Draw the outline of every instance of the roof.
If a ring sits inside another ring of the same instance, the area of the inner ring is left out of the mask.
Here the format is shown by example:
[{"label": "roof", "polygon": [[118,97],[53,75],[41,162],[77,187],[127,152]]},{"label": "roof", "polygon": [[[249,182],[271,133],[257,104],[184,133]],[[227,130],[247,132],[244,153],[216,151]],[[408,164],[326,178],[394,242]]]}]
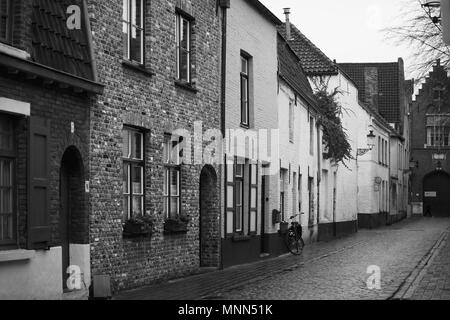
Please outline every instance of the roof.
[{"label": "roof", "polygon": [[[69,30],[66,24],[67,18],[66,9],[71,5],[78,5],[80,8],[84,8],[82,0],[55,0],[51,1],[43,0],[33,0],[32,11],[32,59],[38,63],[85,79],[94,80],[94,74],[88,33],[89,31],[84,26],[79,30]],[[82,25],[84,22],[84,11],[82,10]]]},{"label": "roof", "polygon": [[[304,70],[308,76],[325,75],[334,75],[338,74],[338,69],[335,63],[330,59],[303,34],[291,23],[291,39],[289,41],[290,45],[300,59]],[[280,33],[286,40],[286,24],[284,23],[278,27]]]},{"label": "roof", "polygon": [[313,93],[312,89],[305,73],[301,65],[298,57],[286,41],[282,37],[279,33],[278,38],[278,49],[279,71],[279,75],[292,89],[312,106],[315,106],[316,102]]},{"label": "roof", "polygon": [[376,70],[378,79],[377,88],[378,93],[376,97],[377,102],[377,106],[372,106],[390,123],[398,123],[400,120],[400,96],[401,92],[399,75],[400,66],[398,62],[393,62],[391,63],[340,63],[339,66],[344,72],[352,78],[358,87],[359,95],[359,99],[365,103],[370,104],[373,98],[371,99],[371,93],[366,91],[366,85],[370,79],[368,79],[367,72],[369,69]]},{"label": "roof", "polygon": [[253,6],[255,9],[272,22],[276,25],[281,25],[282,23],[282,21],[277,17],[265,6],[259,1],[257,0],[246,0],[249,4]]}]

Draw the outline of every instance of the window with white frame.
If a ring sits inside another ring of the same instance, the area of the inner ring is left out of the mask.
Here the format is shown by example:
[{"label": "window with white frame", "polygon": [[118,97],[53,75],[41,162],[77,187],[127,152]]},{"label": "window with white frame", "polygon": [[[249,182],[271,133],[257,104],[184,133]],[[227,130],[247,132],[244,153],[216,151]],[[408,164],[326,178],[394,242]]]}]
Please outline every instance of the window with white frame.
[{"label": "window with white frame", "polygon": [[187,83],[191,83],[191,43],[192,45],[191,36],[191,20],[179,13],[176,16],[176,43],[177,49],[177,79]]},{"label": "window with white frame", "polygon": [[123,55],[125,59],[138,63],[142,65],[144,64],[144,0],[123,0],[122,35],[123,33]]},{"label": "window with white frame", "polygon": [[241,113],[241,124],[245,126],[250,126],[250,99],[249,97],[250,79],[249,75],[250,71],[250,60],[247,55],[241,54],[241,63],[240,84],[241,88],[240,91]]},{"label": "window with white frame", "polygon": [[124,208],[124,220],[144,215],[144,198],[145,194],[144,173],[144,132],[132,128],[124,127],[123,131],[123,186]]},{"label": "window with white frame", "polygon": [[427,145],[431,147],[446,147],[450,146],[450,115],[445,115],[442,114],[438,115],[427,115],[426,119],[427,141]]},{"label": "window with white frame", "polygon": [[164,140],[163,160],[164,166],[164,186],[163,190],[164,204],[164,212],[167,219],[178,219],[181,214],[181,161],[180,148],[183,141],[183,137],[180,137],[166,134]]},{"label": "window with white frame", "polygon": [[295,114],[294,113],[295,111],[294,106],[295,108],[294,101],[295,100],[290,100],[289,105],[289,141],[292,143],[294,143],[294,132],[295,128],[294,127],[295,123],[295,119],[294,118]]},{"label": "window with white frame", "polygon": [[227,236],[240,235],[255,235],[257,231],[258,192],[258,165],[247,160],[238,160],[237,158],[232,162],[228,163],[226,167],[226,232]]}]

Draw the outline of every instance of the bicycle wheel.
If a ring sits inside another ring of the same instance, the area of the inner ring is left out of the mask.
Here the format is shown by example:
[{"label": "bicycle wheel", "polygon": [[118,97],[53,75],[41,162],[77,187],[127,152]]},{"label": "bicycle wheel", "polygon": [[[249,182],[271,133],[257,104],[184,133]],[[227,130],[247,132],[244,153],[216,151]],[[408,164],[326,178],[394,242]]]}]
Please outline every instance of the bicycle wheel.
[{"label": "bicycle wheel", "polygon": [[304,242],[302,238],[297,236],[294,232],[291,231],[286,234],[285,241],[285,243],[287,247],[291,254],[296,255],[301,255],[304,247]]}]

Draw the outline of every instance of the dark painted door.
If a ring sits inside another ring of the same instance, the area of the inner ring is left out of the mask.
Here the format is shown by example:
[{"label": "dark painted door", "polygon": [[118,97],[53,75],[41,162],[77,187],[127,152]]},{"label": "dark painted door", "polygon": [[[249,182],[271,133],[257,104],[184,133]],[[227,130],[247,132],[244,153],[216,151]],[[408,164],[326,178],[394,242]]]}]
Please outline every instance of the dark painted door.
[{"label": "dark painted door", "polygon": [[67,290],[67,278],[68,280],[67,270],[69,266],[70,261],[69,250],[69,212],[70,208],[69,197],[69,183],[67,174],[63,167],[61,177],[61,185],[60,189],[61,195],[61,202],[60,225],[60,231],[62,251],[62,268],[63,288]]},{"label": "dark painted door", "polygon": [[450,217],[450,175],[444,172],[437,172],[428,176],[424,180],[424,214],[430,214],[437,217]]},{"label": "dark painted door", "polygon": [[262,175],[261,190],[261,252],[262,254],[266,253],[266,245],[265,236],[266,230],[265,232],[266,214],[266,176]]}]

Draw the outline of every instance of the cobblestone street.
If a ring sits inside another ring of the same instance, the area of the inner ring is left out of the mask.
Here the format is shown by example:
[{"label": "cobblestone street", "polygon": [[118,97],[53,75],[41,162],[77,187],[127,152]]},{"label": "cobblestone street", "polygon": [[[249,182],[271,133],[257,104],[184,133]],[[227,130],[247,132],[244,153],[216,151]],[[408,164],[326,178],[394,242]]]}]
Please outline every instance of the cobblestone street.
[{"label": "cobblestone street", "polygon": [[[450,219],[422,219],[414,218],[389,227],[373,230],[362,230],[356,235],[326,243],[316,243],[306,247],[301,258],[288,256],[251,265],[243,266],[206,274],[160,285],[123,293],[116,299],[219,299],[248,300],[261,299],[288,300],[331,299],[402,299],[435,297],[440,298],[449,298],[445,288],[449,288],[450,274],[447,266],[450,259],[450,245],[445,242],[444,236],[450,225]],[[381,270],[381,290],[371,290],[367,289],[367,279],[371,276],[367,272],[368,266],[378,266]],[[439,243],[440,251],[433,250]],[[417,290],[417,294],[412,295],[410,290]],[[434,252],[437,257],[431,256]],[[428,270],[429,274],[423,276]]]}]

